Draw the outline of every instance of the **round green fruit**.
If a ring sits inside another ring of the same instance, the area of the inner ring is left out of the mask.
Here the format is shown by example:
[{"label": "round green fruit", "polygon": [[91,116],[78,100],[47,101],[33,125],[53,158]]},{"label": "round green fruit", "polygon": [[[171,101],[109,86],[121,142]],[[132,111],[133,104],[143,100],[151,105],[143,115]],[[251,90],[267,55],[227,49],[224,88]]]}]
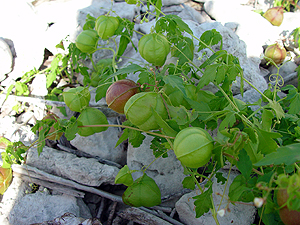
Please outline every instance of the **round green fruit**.
[{"label": "round green fruit", "polygon": [[142,92],[134,95],[126,102],[124,109],[125,114],[128,120],[133,124],[139,128],[145,131],[158,129],[159,128],[152,110],[156,111],[162,118],[162,119],[166,119],[168,115],[164,103],[160,94],[153,92]]},{"label": "round green fruit", "polygon": [[286,189],[279,189],[276,196],[277,198],[277,202],[280,207],[279,214],[282,221],[285,225],[299,225],[300,223],[300,212],[295,210],[289,210],[287,206],[288,205],[283,206],[287,201],[289,197],[289,196]]},{"label": "round green fruit", "polygon": [[212,151],[214,146],[213,144],[213,140],[207,131],[201,128],[195,127],[189,127],[180,131],[176,136],[174,142],[173,149],[174,147],[174,152],[178,160],[184,165],[191,168],[198,168],[208,163],[212,155]]},{"label": "round green fruit", "polygon": [[115,82],[107,89],[106,96],[106,101],[108,105],[108,107],[115,111],[119,113],[124,114],[124,107],[126,103],[131,97],[139,92],[139,88],[135,82],[131,80],[127,79],[123,79]]},{"label": "round green fruit", "polygon": [[100,37],[101,39],[106,40],[110,37],[113,36],[119,25],[119,20],[115,17],[103,15],[102,15],[98,17],[95,24],[95,29]]},{"label": "round green fruit", "polygon": [[64,101],[66,104],[70,109],[71,110],[76,112],[80,112],[89,105],[89,102],[91,97],[88,88],[80,87],[75,87],[77,88],[72,88],[67,91],[62,93],[64,100]]},{"label": "round green fruit", "polygon": [[154,33],[150,34],[148,34],[143,36],[140,40],[138,44],[138,48],[141,56],[148,62],[151,63],[156,66],[161,66],[165,63],[168,53],[169,55],[170,49],[170,45],[166,37],[160,34]]},{"label": "round green fruit", "polygon": [[96,31],[94,30],[84,30],[78,35],[75,41],[75,44],[78,49],[82,52],[86,53],[90,53],[94,51],[96,49],[98,41],[98,36]]},{"label": "round green fruit", "polygon": [[95,108],[87,107],[82,111],[77,120],[78,126],[79,127],[78,134],[82,136],[88,136],[93,134],[96,133],[104,131],[108,129],[108,127],[81,127],[79,126],[92,125],[104,125],[108,124],[108,122],[106,116],[99,110]]},{"label": "round green fruit", "polygon": [[153,179],[148,176],[145,173],[143,176],[134,181],[134,183],[126,189],[122,196],[123,202],[128,205],[136,207],[142,207],[140,206],[148,207],[152,207],[160,204],[161,202],[161,193],[159,188]]}]

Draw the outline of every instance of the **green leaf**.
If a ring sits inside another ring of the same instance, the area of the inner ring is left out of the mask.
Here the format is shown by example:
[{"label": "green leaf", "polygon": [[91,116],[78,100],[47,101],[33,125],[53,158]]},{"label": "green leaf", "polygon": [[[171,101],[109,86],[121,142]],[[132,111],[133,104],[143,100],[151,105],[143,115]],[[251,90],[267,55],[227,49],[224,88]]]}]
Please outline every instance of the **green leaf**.
[{"label": "green leaf", "polygon": [[246,151],[244,150],[246,149],[241,149],[238,156],[239,160],[238,162],[237,160],[237,166],[240,171],[247,181],[249,179],[252,171],[252,163],[249,156],[248,156]]},{"label": "green leaf", "polygon": [[112,83],[110,81],[109,83],[105,83],[98,86],[96,90],[96,92],[95,101],[97,102],[106,96],[106,94],[107,90]]},{"label": "green leaf", "polygon": [[195,189],[195,184],[194,180],[192,176],[187,176],[187,178],[186,176],[182,182],[183,188],[185,188],[193,190]]},{"label": "green leaf", "polygon": [[129,129],[128,132],[128,140],[134,148],[138,147],[142,144],[144,139],[145,139],[145,136],[139,131],[131,129]]},{"label": "green leaf", "polygon": [[271,132],[272,120],[274,117],[273,113],[271,113],[273,112],[264,108],[262,114],[262,129],[268,132]]},{"label": "green leaf", "polygon": [[201,89],[205,86],[209,84],[211,82],[215,80],[217,72],[217,69],[219,65],[218,64],[214,64],[212,65],[208,65],[205,70],[203,75],[200,79],[200,83],[199,81],[197,88]]},{"label": "green leaf", "polygon": [[177,132],[170,127],[155,110],[151,107],[153,115],[154,115],[155,119],[155,120],[162,130],[163,133],[168,136],[175,137],[177,134]]},{"label": "green leaf", "polygon": [[118,57],[122,56],[125,51],[127,47],[130,42],[130,38],[128,36],[122,35],[120,39],[119,49],[118,50],[117,55]]},{"label": "green leaf", "polygon": [[271,108],[274,112],[278,120],[279,120],[285,116],[284,113],[284,112],[281,106],[278,102],[269,100],[269,104],[265,107],[267,107]]},{"label": "green leaf", "polygon": [[176,15],[174,15],[170,14],[170,15],[165,16],[173,20],[177,24],[178,28],[182,31],[184,31],[190,34],[193,34],[192,30],[189,27],[182,19],[182,18]]},{"label": "green leaf", "polygon": [[223,177],[223,173],[219,172],[218,171],[215,175],[216,179],[217,179],[217,183],[220,183],[221,181],[221,184],[225,184],[225,183],[227,180],[228,179]]},{"label": "green leaf", "polygon": [[300,111],[300,93],[297,93],[293,99],[291,101],[288,112],[290,114],[298,114]]},{"label": "green leaf", "polygon": [[179,89],[184,95],[185,96],[186,96],[185,87],[184,87],[182,78],[179,77],[174,75],[163,76],[163,81],[167,84],[172,85],[170,86],[175,87]]},{"label": "green leaf", "polygon": [[243,175],[238,175],[233,181],[231,185],[230,184],[229,192],[228,197],[229,195],[230,201],[234,202],[239,201],[242,196],[245,192],[250,190],[250,188],[246,187],[246,181]]},{"label": "green leaf", "polygon": [[120,169],[120,170],[115,178],[115,183],[118,184],[123,184],[127,186],[131,186],[133,183],[133,179],[130,171],[128,166],[126,164],[124,167]]},{"label": "green leaf", "polygon": [[65,137],[66,137],[68,141],[72,140],[76,137],[76,133],[77,133],[79,129],[78,127],[77,120],[73,120],[76,118],[74,116],[73,119],[72,117],[67,125],[65,132]]},{"label": "green leaf", "polygon": [[107,77],[105,80],[106,82],[109,79],[119,75],[127,74],[131,73],[135,73],[137,72],[146,70],[146,69],[136,64],[131,64],[126,67],[121,69],[120,69],[116,72]]},{"label": "green leaf", "polygon": [[215,80],[217,84],[218,84],[222,83],[225,79],[225,75],[227,71],[227,67],[228,69],[227,65],[220,65],[217,69],[216,79]]},{"label": "green leaf", "polygon": [[150,149],[154,150],[153,151],[153,155],[157,158],[159,157],[166,158],[168,157],[167,151],[168,153],[168,149],[170,149],[170,146],[166,139],[164,138],[159,137],[155,136],[152,140],[151,142]]},{"label": "green leaf", "polygon": [[197,196],[196,196],[192,198],[197,200],[194,203],[195,207],[196,217],[197,218],[201,217],[203,214],[208,212],[213,207],[211,199],[211,194],[213,193],[212,188],[212,186],[210,186],[206,191],[201,194]]},{"label": "green leaf", "polygon": [[296,143],[290,145],[279,147],[276,152],[273,152],[265,156],[265,157],[255,164],[255,166],[259,166],[274,165],[278,165],[283,164],[290,165],[300,160],[300,143]]},{"label": "green leaf", "polygon": [[6,97],[5,99],[6,101],[8,97],[14,87],[14,86],[12,83],[7,90]]},{"label": "green leaf", "polygon": [[15,83],[16,95],[20,96],[21,95],[27,95],[29,94],[29,90],[27,85],[19,81],[18,81]]},{"label": "green leaf", "polygon": [[219,127],[219,130],[224,130],[226,128],[231,128],[234,124],[236,121],[235,112],[231,111],[227,113],[225,117],[222,121]]},{"label": "green leaf", "polygon": [[156,0],[156,5],[155,3],[156,8],[155,6],[156,15],[156,19],[158,19],[160,15],[162,6],[162,0]]},{"label": "green leaf", "polygon": [[199,68],[202,69],[208,66],[209,65],[213,64],[216,60],[227,55],[227,51],[223,50],[222,50],[215,52],[211,57],[210,55],[210,59],[209,57]]},{"label": "green leaf", "polygon": [[206,31],[201,35],[200,40],[202,41],[199,41],[199,47],[198,51],[199,51],[208,47],[208,46],[210,47],[219,43],[220,41],[221,43],[220,49],[222,49],[222,36],[219,32],[214,29],[211,30]]},{"label": "green leaf", "polygon": [[194,45],[193,40],[187,37],[183,37],[183,38],[178,40],[178,43],[174,43],[176,44],[176,48],[174,48],[175,50],[171,53],[173,53],[172,56],[174,57],[178,57],[179,61],[178,60],[178,65],[182,65],[187,62],[192,61],[194,57]]},{"label": "green leaf", "polygon": [[278,147],[277,143],[273,140],[276,138],[278,138],[282,137],[282,135],[278,133],[270,132],[265,131],[258,128],[256,128],[256,129],[258,136],[259,141],[258,150],[259,151],[263,154],[268,154],[275,151]]},{"label": "green leaf", "polygon": [[123,142],[128,139],[129,135],[128,132],[128,128],[125,128],[123,131],[122,135],[121,136],[117,142],[115,146],[115,148]]}]

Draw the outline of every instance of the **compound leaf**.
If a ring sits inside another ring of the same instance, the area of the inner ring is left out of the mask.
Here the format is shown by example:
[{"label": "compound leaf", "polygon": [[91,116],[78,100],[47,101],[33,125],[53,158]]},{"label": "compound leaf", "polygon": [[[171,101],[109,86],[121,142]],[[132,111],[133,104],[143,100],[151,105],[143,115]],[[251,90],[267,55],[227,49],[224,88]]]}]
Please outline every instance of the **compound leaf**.
[{"label": "compound leaf", "polygon": [[211,194],[213,193],[212,188],[212,186],[210,186],[206,191],[201,194],[197,196],[196,196],[192,198],[197,200],[194,202],[196,214],[196,218],[198,218],[202,216],[203,214],[208,212],[213,207],[211,199]]},{"label": "compound leaf", "polygon": [[267,155],[262,159],[255,164],[255,166],[264,166],[273,164],[274,165],[278,165],[283,163],[287,165],[290,165],[300,160],[300,143],[296,143],[290,145],[279,147],[276,152],[273,152]]}]

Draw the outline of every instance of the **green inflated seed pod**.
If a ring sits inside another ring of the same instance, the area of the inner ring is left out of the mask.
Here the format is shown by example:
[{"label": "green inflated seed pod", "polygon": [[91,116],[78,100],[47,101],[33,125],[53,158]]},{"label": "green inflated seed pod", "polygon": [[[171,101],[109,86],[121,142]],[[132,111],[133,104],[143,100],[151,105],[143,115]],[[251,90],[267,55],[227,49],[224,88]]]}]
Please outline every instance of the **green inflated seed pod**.
[{"label": "green inflated seed pod", "polygon": [[152,207],[161,204],[161,193],[159,188],[153,179],[148,176],[145,173],[143,176],[134,181],[134,183],[126,189],[122,196],[123,202],[128,205],[136,207],[142,207],[140,206],[148,207]]},{"label": "green inflated seed pod", "polygon": [[189,127],[182,130],[176,135],[173,146],[174,152],[178,160],[184,165],[191,168],[198,168],[208,163],[212,155],[212,151],[214,146],[213,144],[213,140],[207,131],[201,128],[197,127]]},{"label": "green inflated seed pod", "polygon": [[82,52],[87,53],[91,53],[96,49],[98,41],[98,37],[99,38],[96,31],[94,30],[84,30],[78,35],[75,41],[75,44],[78,49]]},{"label": "green inflated seed pod", "polygon": [[170,45],[166,37],[161,34],[153,33],[152,34],[148,34],[143,36],[140,40],[138,44],[139,53],[147,62],[151,63],[156,66],[163,66],[170,51]]},{"label": "green inflated seed pod", "polygon": [[76,112],[80,112],[89,105],[89,102],[91,97],[88,88],[80,87],[75,87],[77,88],[72,88],[67,91],[62,93],[64,100],[64,101],[66,104],[70,109],[71,110]]},{"label": "green inflated seed pod", "polygon": [[108,122],[106,116],[99,110],[95,108],[87,107],[82,111],[77,120],[78,126],[78,134],[82,136],[88,136],[93,134],[96,133],[104,131],[108,129],[108,127],[82,127],[80,126],[91,125],[104,125],[108,124]]},{"label": "green inflated seed pod", "polygon": [[95,29],[100,37],[101,39],[106,40],[110,37],[113,36],[119,25],[119,20],[115,17],[103,15],[102,15],[98,17],[95,24]]},{"label": "green inflated seed pod", "polygon": [[126,102],[124,109],[125,114],[128,120],[133,124],[139,128],[145,131],[158,129],[160,127],[157,123],[154,115],[152,109],[158,113],[162,118],[162,119],[166,119],[168,115],[164,103],[160,94],[153,92],[142,92],[134,95]]}]

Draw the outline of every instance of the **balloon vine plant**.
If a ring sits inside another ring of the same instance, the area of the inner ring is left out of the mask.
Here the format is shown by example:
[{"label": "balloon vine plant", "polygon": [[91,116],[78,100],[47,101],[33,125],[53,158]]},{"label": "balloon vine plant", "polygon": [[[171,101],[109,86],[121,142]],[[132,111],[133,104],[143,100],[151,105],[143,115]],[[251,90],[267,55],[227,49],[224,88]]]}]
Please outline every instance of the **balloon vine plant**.
[{"label": "balloon vine plant", "polygon": [[[299,218],[300,204],[300,170],[299,166],[300,156],[300,94],[297,88],[291,85],[283,86],[283,79],[278,72],[271,76],[273,83],[263,93],[249,81],[243,77],[243,71],[239,63],[239,59],[223,49],[223,42],[221,34],[215,30],[207,30],[199,37],[195,36],[190,28],[180,17],[173,15],[164,15],[161,10],[161,0],[149,0],[144,3],[138,0],[125,0],[129,4],[143,4],[147,7],[154,6],[155,12],[148,11],[141,22],[147,22],[147,16],[153,13],[156,17],[156,22],[150,34],[142,34],[134,30],[134,23],[126,19],[115,16],[110,12],[97,18],[88,15],[83,30],[78,36],[75,42],[70,44],[68,57],[64,59],[65,65],[84,76],[83,86],[75,87],[63,92],[62,96],[65,103],[71,110],[80,113],[79,118],[61,119],[54,115],[49,115],[44,119],[37,122],[31,131],[39,133],[39,139],[29,147],[20,142],[12,143],[2,137],[1,141],[6,143],[6,152],[2,154],[4,160],[0,176],[2,195],[5,191],[11,178],[10,164],[23,162],[26,151],[31,147],[36,146],[39,153],[43,150],[46,138],[57,139],[64,133],[68,140],[72,140],[76,134],[87,136],[104,131],[109,127],[120,127],[124,129],[117,145],[128,139],[129,143],[134,147],[140,146],[147,134],[153,137],[151,148],[155,157],[168,157],[168,152],[173,151],[184,168],[186,176],[182,183],[184,188],[194,189],[198,188],[201,193],[194,197],[196,217],[199,217],[210,210],[217,225],[219,223],[217,215],[223,216],[227,209],[216,208],[212,196],[212,177],[217,176],[217,182],[227,182],[227,178],[215,175],[227,163],[237,167],[240,172],[229,187],[228,201],[232,203],[246,202],[256,205],[263,224],[279,224],[281,220],[286,224],[291,224],[289,218]],[[114,182],[128,186],[123,195],[124,204],[149,207],[161,204],[161,194],[158,186],[152,178],[147,175],[147,167],[141,169],[143,175],[134,181],[131,173],[137,172],[126,165],[119,171]],[[108,124],[106,116],[99,110],[88,106],[91,97],[90,88],[96,89],[96,102],[105,97],[108,107],[126,116],[126,121],[121,125]],[[231,90],[233,84],[237,79],[240,83],[240,91],[243,95],[243,83],[247,83],[261,95],[261,99],[251,105],[234,97]],[[123,68],[118,68],[118,64],[130,42],[146,62],[143,66],[133,63]],[[274,44],[264,57],[279,70],[285,57],[283,49]],[[114,54],[111,58],[94,62],[92,56],[96,51],[109,50]],[[210,50],[211,54],[203,54],[201,66],[197,66],[194,51]],[[137,46],[131,41],[134,31],[142,35]],[[115,43],[115,48],[98,45],[100,39]],[[81,63],[86,59],[90,59],[93,65],[92,72]],[[126,78],[130,73],[139,75],[136,82]],[[211,84],[218,89],[215,93],[203,88]],[[176,59],[176,63],[165,63],[168,55]],[[199,177],[208,181],[204,186],[199,183]],[[213,137],[209,134],[208,130],[216,130],[217,134]],[[204,173],[199,172],[199,167],[203,168]],[[120,41],[116,42],[117,36]]]}]

